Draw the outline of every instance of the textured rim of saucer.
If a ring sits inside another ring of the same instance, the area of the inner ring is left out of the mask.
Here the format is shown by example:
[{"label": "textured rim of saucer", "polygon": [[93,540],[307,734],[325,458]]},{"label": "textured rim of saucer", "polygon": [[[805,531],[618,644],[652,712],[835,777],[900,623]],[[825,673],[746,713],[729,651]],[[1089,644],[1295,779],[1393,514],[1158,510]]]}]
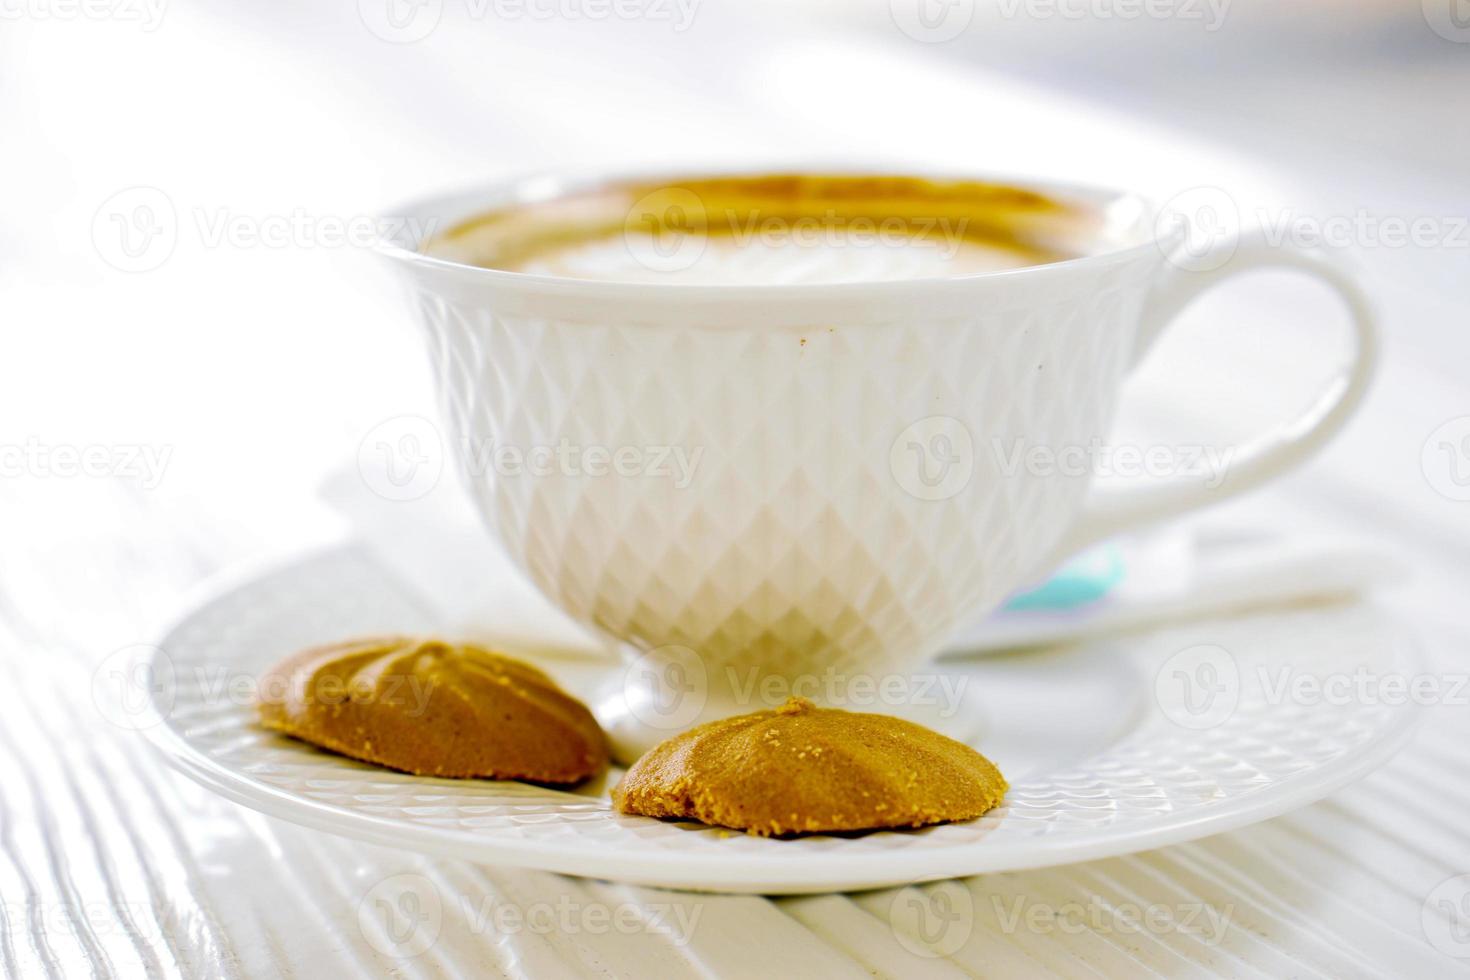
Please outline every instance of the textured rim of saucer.
[{"label": "textured rim of saucer", "polygon": [[[290,822],[374,844],[488,864],[692,891],[755,894],[808,894],[871,889],[1003,871],[1018,871],[1118,856],[1189,841],[1263,821],[1317,801],[1372,772],[1407,742],[1424,714],[1411,702],[1394,708],[1393,721],[1355,755],[1183,819],[1162,818],[1123,832],[1099,833],[1065,842],[1009,843],[1004,848],[986,847],[982,841],[928,849],[900,847],[887,852],[852,854],[839,846],[821,853],[803,852],[798,861],[781,850],[788,841],[772,840],[769,854],[656,853],[664,861],[650,862],[647,849],[610,849],[603,840],[579,847],[574,837],[549,844],[505,839],[452,828],[426,826],[342,809],[279,789],[222,764],[199,749],[174,728],[152,693],[144,705],[143,733],[174,768],[227,799]],[[197,615],[244,587],[353,550],[348,546],[322,548],[290,560],[278,559],[226,573],[203,584],[153,647],[165,652],[172,636]],[[1410,674],[1423,669],[1423,654],[1414,643],[1395,646],[1396,667]],[[589,797],[547,791],[586,804]],[[619,816],[618,821],[643,821],[651,818]],[[425,785],[457,784],[448,780],[430,780]],[[661,870],[648,873],[651,862]]]}]

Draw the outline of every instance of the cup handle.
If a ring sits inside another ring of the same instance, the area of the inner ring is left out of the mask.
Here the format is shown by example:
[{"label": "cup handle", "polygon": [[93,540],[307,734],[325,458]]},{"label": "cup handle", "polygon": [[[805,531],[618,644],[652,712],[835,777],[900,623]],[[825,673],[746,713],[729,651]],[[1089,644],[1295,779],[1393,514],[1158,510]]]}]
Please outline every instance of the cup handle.
[{"label": "cup handle", "polygon": [[1198,296],[1231,277],[1255,269],[1274,267],[1305,271],[1334,288],[1348,307],[1355,335],[1355,351],[1304,413],[1240,446],[1224,481],[1210,487],[1211,477],[1204,475],[1149,486],[1093,490],[1082,514],[1053,552],[1053,565],[1089,545],[1127,529],[1173,517],[1248,492],[1305,461],[1340,430],[1362,401],[1377,364],[1378,324],[1365,294],[1347,274],[1319,253],[1272,245],[1258,237],[1223,243],[1199,262],[1204,271],[1191,271],[1171,263],[1147,300],[1133,358],[1135,365],[1169,323]]}]

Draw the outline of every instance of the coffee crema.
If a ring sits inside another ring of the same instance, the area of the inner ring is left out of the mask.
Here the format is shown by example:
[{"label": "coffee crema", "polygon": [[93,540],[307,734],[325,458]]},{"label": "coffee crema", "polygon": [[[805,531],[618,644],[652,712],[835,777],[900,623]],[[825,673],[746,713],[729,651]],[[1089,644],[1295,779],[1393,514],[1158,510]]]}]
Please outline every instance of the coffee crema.
[{"label": "coffee crema", "polygon": [[613,183],[484,212],[430,238],[421,249],[426,254],[475,266],[538,275],[602,281],[707,284],[762,284],[885,281],[968,275],[1056,262],[1095,253],[1106,247],[1103,209],[1094,203],[1060,200],[1033,190],[993,183],[894,176],[771,175],[706,177],[650,182]]}]

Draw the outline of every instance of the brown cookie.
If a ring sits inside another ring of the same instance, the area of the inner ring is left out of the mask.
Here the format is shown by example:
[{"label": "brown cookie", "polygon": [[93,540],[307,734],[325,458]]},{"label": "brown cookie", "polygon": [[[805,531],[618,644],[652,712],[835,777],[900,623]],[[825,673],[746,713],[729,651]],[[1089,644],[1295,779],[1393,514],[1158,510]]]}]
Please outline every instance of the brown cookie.
[{"label": "brown cookie", "polygon": [[687,818],[765,836],[907,827],[973,819],[998,805],[1008,786],[994,765],[970,747],[919,725],[889,716],[819,708],[803,698],[792,698],[782,707],[705,724],[660,743],[639,759],[613,791],[614,804],[620,812],[666,818]]},{"label": "brown cookie", "polygon": [[576,783],[605,769],[608,758],[605,736],[587,707],[561,690],[549,677],[530,665],[475,646],[399,637],[357,640],[308,649],[287,658],[262,676],[257,708],[263,725],[341,754],[419,775],[516,779],[552,784]]}]

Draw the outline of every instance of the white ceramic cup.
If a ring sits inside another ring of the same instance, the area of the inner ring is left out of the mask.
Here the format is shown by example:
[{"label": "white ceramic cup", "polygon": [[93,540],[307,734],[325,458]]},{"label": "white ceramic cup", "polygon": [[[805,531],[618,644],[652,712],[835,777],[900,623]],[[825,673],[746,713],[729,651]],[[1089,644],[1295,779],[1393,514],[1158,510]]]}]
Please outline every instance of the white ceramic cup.
[{"label": "white ceramic cup", "polygon": [[[1356,284],[1319,256],[1251,241],[1224,241],[1208,256],[1170,262],[1185,229],[1156,230],[1154,216],[1138,198],[1110,191],[1030,185],[1133,215],[1135,232],[1125,244],[1089,257],[1007,271],[941,279],[811,285],[714,285],[585,281],[471,267],[421,254],[405,231],[384,250],[408,281],[428,342],[447,425],[477,507],[500,544],[545,594],[581,623],[684,669],[751,668],[791,676],[832,670],[873,675],[912,667],[934,653],[960,621],[984,612],[1065,556],[1103,537],[1240,494],[1298,464],[1339,430],[1364,395],[1376,354],[1374,319]],[[1014,447],[1039,447],[1053,454],[1106,439],[1122,380],[1184,304],[1229,276],[1261,267],[1285,267],[1315,276],[1337,290],[1352,317],[1355,351],[1309,411],[1237,449],[1225,480],[1215,485],[1205,475],[1112,492],[1090,492],[1090,475],[1015,464]],[[593,182],[540,178],[419,203],[401,214],[441,228],[493,207],[555,195]]]}]

